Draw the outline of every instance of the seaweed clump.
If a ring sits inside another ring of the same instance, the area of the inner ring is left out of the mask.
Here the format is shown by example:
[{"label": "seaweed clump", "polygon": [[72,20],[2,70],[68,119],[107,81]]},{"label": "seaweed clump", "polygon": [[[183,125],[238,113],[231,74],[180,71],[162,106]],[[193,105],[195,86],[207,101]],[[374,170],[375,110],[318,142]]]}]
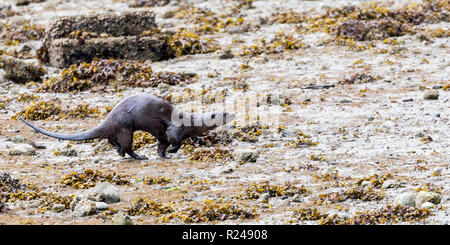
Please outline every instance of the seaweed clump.
[{"label": "seaweed clump", "polygon": [[296,194],[305,194],[310,192],[303,186],[299,187],[287,183],[283,185],[271,185],[267,182],[262,183],[250,183],[246,189],[241,193],[235,196],[238,199],[244,200],[247,199],[256,199],[260,198],[263,193],[268,193],[270,197],[289,196],[293,196]]},{"label": "seaweed clump", "polygon": [[317,221],[319,225],[368,225],[389,224],[393,224],[403,222],[408,222],[410,223],[419,222],[428,217],[431,213],[429,209],[421,209],[413,207],[408,207],[400,205],[395,207],[387,206],[379,210],[369,210],[357,212],[353,217],[341,216],[334,214],[332,215],[318,211],[316,208],[307,208],[294,210],[293,216],[294,220],[290,220],[291,222],[298,221]]},{"label": "seaweed clump", "polygon": [[233,204],[227,204],[221,205],[218,203],[213,202],[209,200],[206,200],[206,204],[199,208],[189,208],[180,213],[180,214],[167,217],[166,218],[176,218],[180,219],[183,223],[195,223],[213,221],[229,220],[242,219],[246,219],[256,217],[255,211],[250,211],[242,208],[237,205]]},{"label": "seaweed clump", "polygon": [[175,212],[176,210],[170,203],[168,204],[164,204],[151,199],[137,197],[130,206],[129,206],[125,208],[125,212],[129,215],[135,216],[136,215],[148,215],[157,216],[162,214],[166,214]]},{"label": "seaweed clump", "polygon": [[156,142],[156,138],[149,133],[147,132],[142,131],[138,131],[133,134],[133,150],[136,150],[148,144],[155,144]]},{"label": "seaweed clump", "polygon": [[357,187],[352,187],[340,192],[333,192],[325,194],[319,194],[319,196],[320,202],[333,203],[342,202],[349,199],[365,201],[371,201],[380,200],[384,198],[384,194],[381,192],[376,191],[371,188]]},{"label": "seaweed clump", "polygon": [[62,196],[52,192],[46,192],[42,191],[36,186],[30,183],[21,183],[19,180],[12,177],[7,173],[5,172],[0,174],[0,212],[6,207],[2,206],[2,202],[11,202],[22,201],[39,200],[39,209],[42,213],[50,209],[57,204],[63,204],[65,209],[69,208],[70,204],[74,197],[74,195],[70,195]]},{"label": "seaweed clump", "polygon": [[165,185],[172,182],[171,179],[164,177],[154,177],[146,176],[143,181],[144,184],[149,185],[156,184]]},{"label": "seaweed clump", "polygon": [[39,102],[33,102],[29,107],[25,108],[12,117],[13,119],[17,120],[19,116],[25,119],[32,120],[43,120],[52,119],[71,118],[80,119],[88,117],[97,117],[103,115],[97,108],[93,107],[86,103],[78,104],[75,108],[69,109],[62,109],[60,104],[52,101],[41,101]]},{"label": "seaweed clump", "polygon": [[202,39],[197,35],[191,31],[180,29],[175,33],[171,35],[168,41],[168,45],[170,50],[176,57],[191,54],[201,54],[213,52],[219,49],[219,47],[213,44],[213,40],[209,39]]},{"label": "seaweed clump", "polygon": [[5,43],[6,45],[11,46],[17,45],[24,42],[40,40],[44,37],[45,31],[45,27],[42,25],[32,24],[29,20],[25,20],[20,23],[12,23],[4,22],[0,23],[0,40],[6,40]]},{"label": "seaweed clump", "polygon": [[195,148],[201,147],[204,146],[208,147],[225,146],[229,145],[232,141],[232,135],[226,130],[217,130],[219,131],[208,132],[210,133],[205,133],[199,136],[189,138],[183,142],[187,145],[195,146]]},{"label": "seaweed clump", "polygon": [[121,86],[138,87],[155,87],[161,83],[165,83],[171,85],[176,85],[182,82],[191,82],[193,77],[185,74],[166,72],[153,72],[151,67],[140,61],[134,61],[110,59],[108,60],[95,60],[90,63],[85,62],[78,65],[71,65],[69,68],[63,69],[58,77],[53,77],[44,81],[42,85],[37,90],[37,92],[62,92],[83,91],[99,85],[99,90],[103,90],[108,85],[113,85],[117,88]]},{"label": "seaweed clump", "polygon": [[189,145],[184,148],[186,154],[188,155],[188,159],[191,161],[202,162],[221,162],[233,160],[233,158],[230,150],[226,149],[214,148],[210,149],[206,148],[199,148],[195,149],[193,146]]},{"label": "seaweed clump", "polygon": [[129,176],[118,174],[114,172],[109,174],[104,174],[98,170],[87,169],[80,173],[76,172],[63,176],[60,183],[67,186],[71,186],[76,189],[85,189],[93,187],[99,182],[109,182],[118,185],[126,185],[130,183],[130,179]]},{"label": "seaweed clump", "polygon": [[263,38],[256,41],[256,43],[249,46],[243,44],[240,54],[242,56],[256,57],[262,54],[270,54],[286,52],[299,49],[305,47],[306,45],[301,39],[296,37],[292,34],[287,34],[283,31],[282,31],[275,34],[274,38],[269,41]]},{"label": "seaweed clump", "polygon": [[351,78],[347,78],[342,80],[337,83],[342,85],[346,84],[356,84],[367,83],[371,83],[382,78],[379,76],[373,76],[369,74],[359,74],[359,73],[351,76]]},{"label": "seaweed clump", "polygon": [[428,217],[431,213],[429,209],[421,209],[412,207],[408,207],[401,205],[393,207],[388,206],[380,210],[373,211],[369,211],[357,212],[355,216],[348,220],[347,223],[352,224],[366,224],[370,225],[379,224],[387,224],[403,222],[419,222]]},{"label": "seaweed clump", "polygon": [[307,134],[303,133],[303,132],[304,131],[300,130],[295,133],[295,139],[293,140],[288,141],[285,145],[286,146],[297,148],[307,147],[310,146],[314,146],[318,145],[318,141],[313,141],[311,136]]}]

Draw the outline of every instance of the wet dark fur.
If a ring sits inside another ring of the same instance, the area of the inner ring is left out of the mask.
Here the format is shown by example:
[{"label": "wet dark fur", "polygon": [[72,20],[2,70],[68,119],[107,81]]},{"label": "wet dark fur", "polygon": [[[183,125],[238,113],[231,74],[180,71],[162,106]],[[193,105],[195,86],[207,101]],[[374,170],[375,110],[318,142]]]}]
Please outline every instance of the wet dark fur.
[{"label": "wet dark fur", "polygon": [[[20,117],[18,118],[37,131],[48,136],[59,139],[78,141],[76,140],[105,139],[117,149],[118,153],[123,157],[126,153],[135,159],[148,159],[144,156],[137,155],[132,149],[133,137],[134,131],[142,131],[149,132],[158,140],[157,149],[159,156],[166,157],[166,151],[169,145],[173,147],[167,151],[173,153],[177,152],[180,147],[184,139],[198,135],[217,126],[207,126],[202,122],[215,118],[217,115],[223,118],[222,125],[228,122],[234,115],[225,112],[197,114],[186,114],[179,112],[170,104],[166,101],[157,97],[146,94],[138,94],[127,98],[118,103],[101,124],[94,128],[81,133],[65,135],[53,133],[39,128]],[[192,122],[199,119],[202,123],[197,126],[185,126],[172,122],[172,112],[175,112],[180,117]]]}]

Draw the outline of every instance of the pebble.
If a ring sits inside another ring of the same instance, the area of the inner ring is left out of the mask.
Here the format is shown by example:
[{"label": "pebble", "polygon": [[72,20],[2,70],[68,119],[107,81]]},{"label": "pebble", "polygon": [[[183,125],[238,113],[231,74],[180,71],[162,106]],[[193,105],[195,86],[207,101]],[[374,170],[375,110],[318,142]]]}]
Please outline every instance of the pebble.
[{"label": "pebble", "polygon": [[18,144],[16,145],[10,149],[9,150],[9,155],[15,156],[22,155],[31,156],[36,154],[36,152],[34,148],[31,145],[27,144]]},{"label": "pebble", "polygon": [[416,205],[419,207],[423,205],[424,203],[429,202],[435,204],[439,204],[441,201],[441,197],[438,193],[425,191],[421,191],[417,194],[416,199]]},{"label": "pebble", "polygon": [[295,194],[292,198],[292,202],[302,202],[303,200],[302,195],[300,194]]},{"label": "pebble", "polygon": [[132,225],[132,221],[131,221],[130,217],[122,214],[116,214],[113,218],[112,220],[114,225]]},{"label": "pebble", "polygon": [[270,198],[270,194],[268,193],[264,193],[259,197],[258,201],[262,203],[268,203],[268,202]]},{"label": "pebble", "polygon": [[75,216],[82,217],[92,215],[96,213],[97,211],[96,207],[95,202],[86,199],[82,199],[74,205],[73,210],[73,215]]},{"label": "pebble", "polygon": [[57,213],[62,212],[65,210],[65,205],[63,204],[54,204],[52,208],[52,211]]},{"label": "pebble", "polygon": [[11,139],[12,142],[17,143],[26,143],[27,141],[28,140],[24,137],[19,135],[14,137]]},{"label": "pebble", "polygon": [[119,189],[116,187],[110,184],[106,183],[101,183],[90,189],[83,194],[87,195],[87,198],[94,201],[99,202],[112,203],[116,203],[120,201],[120,196]]},{"label": "pebble", "polygon": [[258,150],[250,149],[235,149],[233,153],[235,159],[236,159],[242,162],[256,162],[257,158],[258,160],[259,154],[260,154]]},{"label": "pebble", "polygon": [[407,192],[399,195],[395,198],[395,205],[401,205],[405,206],[414,207],[415,205],[415,194],[411,192]]},{"label": "pebble", "polygon": [[338,172],[338,171],[335,166],[329,166],[325,168],[320,172],[322,175],[331,174],[337,174]]},{"label": "pebble", "polygon": [[424,95],[424,99],[427,100],[438,100],[439,96],[439,92],[434,90],[430,90],[432,91],[427,91]]},{"label": "pebble", "polygon": [[381,187],[383,189],[387,189],[394,188],[398,185],[397,184],[395,180],[388,180],[384,181],[384,182]]},{"label": "pebble", "polygon": [[425,209],[430,209],[434,208],[435,205],[433,203],[429,202],[427,202],[423,203],[420,207],[420,208]]},{"label": "pebble", "polygon": [[95,202],[95,206],[97,210],[108,210],[109,208],[108,204],[104,202]]}]

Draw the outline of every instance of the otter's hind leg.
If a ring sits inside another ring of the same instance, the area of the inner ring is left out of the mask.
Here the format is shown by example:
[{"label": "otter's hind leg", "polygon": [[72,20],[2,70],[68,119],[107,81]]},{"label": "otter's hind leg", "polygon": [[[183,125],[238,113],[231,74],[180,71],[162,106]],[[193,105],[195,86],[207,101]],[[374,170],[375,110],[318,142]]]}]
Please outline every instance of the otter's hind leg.
[{"label": "otter's hind leg", "polygon": [[113,139],[108,139],[108,143],[109,143],[115,147],[119,155],[122,155],[120,156],[124,157],[125,153],[122,149],[120,145]]},{"label": "otter's hind leg", "polygon": [[136,154],[132,149],[133,137],[133,132],[130,130],[124,130],[119,134],[117,136],[117,141],[121,147],[121,153],[124,152],[134,159],[139,160],[145,160],[149,159],[147,157]]}]

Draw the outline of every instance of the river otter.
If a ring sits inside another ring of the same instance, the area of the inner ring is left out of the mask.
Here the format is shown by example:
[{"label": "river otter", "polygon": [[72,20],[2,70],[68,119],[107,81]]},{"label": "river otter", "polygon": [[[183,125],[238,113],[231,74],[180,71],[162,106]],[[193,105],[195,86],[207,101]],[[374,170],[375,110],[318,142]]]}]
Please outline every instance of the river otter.
[{"label": "river otter", "polygon": [[180,112],[165,100],[148,94],[137,94],[124,99],[116,105],[103,122],[94,128],[78,134],[70,134],[66,135],[53,133],[39,128],[20,117],[18,118],[37,131],[48,136],[59,139],[77,141],[95,139],[107,139],[109,143],[115,147],[120,155],[124,157],[126,153],[134,159],[143,160],[148,159],[144,156],[137,155],[132,149],[133,133],[138,130],[148,132],[154,136],[157,140],[157,151],[160,157],[166,158],[166,150],[170,144],[173,147],[167,151],[174,154],[181,146],[183,140],[190,137],[197,136],[211,129],[229,122],[234,118],[234,114],[223,112],[213,112],[197,114],[188,114]]}]

